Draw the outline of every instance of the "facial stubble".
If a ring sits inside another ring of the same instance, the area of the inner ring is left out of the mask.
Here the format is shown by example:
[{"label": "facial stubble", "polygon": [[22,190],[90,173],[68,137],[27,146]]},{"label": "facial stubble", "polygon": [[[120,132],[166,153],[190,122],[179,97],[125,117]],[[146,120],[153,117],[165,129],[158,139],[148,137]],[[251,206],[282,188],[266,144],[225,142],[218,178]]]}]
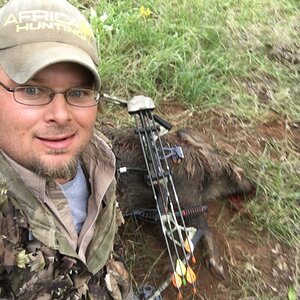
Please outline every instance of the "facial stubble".
[{"label": "facial stubble", "polygon": [[[78,165],[80,158],[80,154],[78,154],[73,157],[64,163],[60,166],[56,166],[53,164],[52,166],[43,162],[40,158],[35,155],[32,160],[32,162],[29,168],[39,176],[49,178],[54,180],[57,179],[62,179],[67,181],[72,180],[75,176],[77,171]],[[51,153],[47,153],[53,155],[54,160],[56,155],[58,159],[60,157],[58,156],[63,154],[63,151],[51,151]]]}]

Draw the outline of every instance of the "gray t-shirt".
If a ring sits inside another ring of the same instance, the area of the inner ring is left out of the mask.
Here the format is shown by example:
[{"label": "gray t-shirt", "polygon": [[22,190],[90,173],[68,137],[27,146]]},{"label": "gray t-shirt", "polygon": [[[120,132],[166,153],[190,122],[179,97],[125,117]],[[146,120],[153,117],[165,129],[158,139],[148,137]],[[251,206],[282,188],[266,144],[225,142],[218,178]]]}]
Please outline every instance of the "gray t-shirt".
[{"label": "gray t-shirt", "polygon": [[90,193],[85,175],[82,168],[80,163],[75,178],[71,181],[61,185],[63,191],[68,200],[69,205],[74,221],[77,234],[79,234],[87,215],[87,206],[88,200]]}]

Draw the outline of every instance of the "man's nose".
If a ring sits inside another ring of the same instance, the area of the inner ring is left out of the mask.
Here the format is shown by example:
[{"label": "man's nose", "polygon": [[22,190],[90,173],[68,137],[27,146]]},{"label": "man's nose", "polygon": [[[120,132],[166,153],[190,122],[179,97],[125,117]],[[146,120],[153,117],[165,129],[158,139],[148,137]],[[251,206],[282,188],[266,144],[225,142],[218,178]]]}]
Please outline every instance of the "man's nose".
[{"label": "man's nose", "polygon": [[71,118],[71,108],[66,99],[65,94],[64,92],[58,92],[51,95],[52,99],[51,101],[46,107],[47,112],[46,113],[46,121],[49,122],[49,121],[56,122],[62,124],[70,120]]}]

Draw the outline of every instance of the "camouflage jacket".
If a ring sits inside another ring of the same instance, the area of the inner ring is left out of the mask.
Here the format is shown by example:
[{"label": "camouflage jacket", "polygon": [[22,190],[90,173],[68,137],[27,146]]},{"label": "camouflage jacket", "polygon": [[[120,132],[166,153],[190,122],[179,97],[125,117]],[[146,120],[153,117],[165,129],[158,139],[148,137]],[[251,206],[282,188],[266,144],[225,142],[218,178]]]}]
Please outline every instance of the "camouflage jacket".
[{"label": "camouflage jacket", "polygon": [[[116,289],[117,295],[109,296],[106,285],[108,270],[121,267],[121,274],[123,271],[122,266],[112,260],[111,256],[116,230],[116,216],[115,183],[114,179],[108,188],[104,197],[106,199],[104,208],[100,212],[96,220],[94,236],[86,251],[86,263],[82,262],[61,231],[57,220],[45,205],[26,187],[21,179],[0,152],[0,299],[24,299],[28,300],[39,299],[102,299],[131,299],[131,296],[125,297],[131,287],[125,285]],[[113,277],[109,285],[118,284]]]}]

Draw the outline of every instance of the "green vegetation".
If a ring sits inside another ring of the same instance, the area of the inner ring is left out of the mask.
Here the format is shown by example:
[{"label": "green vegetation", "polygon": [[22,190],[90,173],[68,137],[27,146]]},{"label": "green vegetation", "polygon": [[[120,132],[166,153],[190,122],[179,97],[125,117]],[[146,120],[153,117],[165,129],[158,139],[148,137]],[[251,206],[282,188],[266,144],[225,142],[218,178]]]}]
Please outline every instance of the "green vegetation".
[{"label": "green vegetation", "polygon": [[[208,1],[194,0],[170,1],[112,1],[90,2],[92,9],[85,10],[89,15],[92,11],[91,21],[97,35],[101,59],[100,70],[104,90],[114,95],[126,98],[139,94],[149,95],[159,104],[175,101],[193,110],[205,110],[212,108],[219,110],[225,115],[232,115],[251,133],[257,121],[265,121],[270,110],[284,118],[288,125],[300,121],[300,88],[299,84],[300,30],[300,5],[298,1],[257,1],[212,0]],[[247,153],[240,157],[245,168],[251,171],[258,184],[258,196],[269,200],[261,202],[254,208],[256,220],[287,242],[293,244],[299,243],[298,227],[299,223],[300,173],[299,151],[287,139],[279,141],[268,141],[264,152],[254,157]],[[142,16],[140,9],[142,5],[151,11],[150,16]]]},{"label": "green vegetation", "polygon": [[[100,69],[103,85],[103,90],[112,95],[128,98],[138,94],[143,94],[152,97],[158,106],[168,103],[179,103],[193,112],[197,112],[213,110],[236,121],[251,145],[254,138],[261,147],[255,151],[250,148],[235,152],[233,158],[257,183],[257,196],[249,205],[252,217],[251,223],[258,236],[261,230],[266,230],[274,237],[292,249],[297,249],[300,245],[299,231],[300,217],[300,174],[299,131],[296,130],[300,120],[300,5],[299,1],[257,0],[215,0],[203,1],[199,0],[163,1],[107,1],[91,3],[92,11],[91,21],[97,35],[101,60]],[[245,270],[237,271],[232,267],[231,278],[239,287],[229,293],[227,299],[267,299],[282,299],[287,296],[288,288],[293,289],[295,287],[286,287],[286,294],[281,294],[265,288],[268,280],[261,277],[253,278]],[[260,137],[257,132],[257,124],[272,124],[270,112],[276,115],[276,120],[284,121],[284,136]],[[293,277],[293,284],[299,292],[299,269],[295,267]],[[142,15],[141,6],[151,11],[150,15]],[[290,263],[294,265],[299,259],[299,251]],[[84,12],[91,13],[90,7]],[[299,139],[293,139],[297,135]]]},{"label": "green vegetation", "polygon": [[[269,1],[211,1],[188,0],[184,1],[146,1],[138,3],[134,1],[102,1],[94,7],[98,16],[92,19],[99,42],[99,49],[102,60],[100,68],[105,89],[124,96],[130,96],[141,93],[149,95],[157,101],[175,99],[181,102],[199,107],[221,105],[229,106],[244,116],[244,111],[256,116],[260,106],[268,106],[280,111],[286,111],[290,99],[294,99],[299,92],[296,88],[299,82],[298,66],[290,64],[288,68],[275,60],[269,59],[274,47],[281,46],[293,49],[299,40],[299,16],[297,19],[297,2],[275,1],[271,6]],[[272,95],[267,103],[260,103],[258,95],[249,94],[245,85],[249,82],[257,85],[264,80]],[[153,12],[149,17],[142,17],[139,10],[142,4]],[[293,105],[288,113],[299,118],[299,109]],[[106,13],[108,17],[103,23],[98,18]]]}]

